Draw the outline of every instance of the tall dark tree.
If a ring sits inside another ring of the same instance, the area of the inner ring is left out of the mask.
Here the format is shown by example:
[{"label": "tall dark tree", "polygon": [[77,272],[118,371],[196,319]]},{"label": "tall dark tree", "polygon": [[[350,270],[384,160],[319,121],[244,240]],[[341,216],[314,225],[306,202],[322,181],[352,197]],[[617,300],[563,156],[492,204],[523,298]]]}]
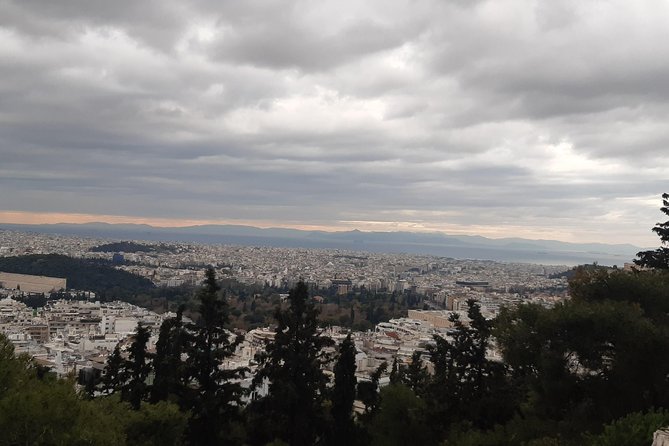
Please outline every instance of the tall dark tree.
[{"label": "tall dark tree", "polygon": [[230,369],[224,366],[225,360],[233,355],[237,346],[241,341],[241,337],[234,337],[225,327],[229,320],[228,307],[225,297],[221,294],[214,270],[208,267],[205,274],[205,281],[197,296],[199,303],[199,317],[197,323],[189,326],[191,341],[187,349],[188,359],[188,375],[191,379],[192,394],[186,398],[186,405],[190,410],[192,415],[189,425],[189,437],[192,444],[199,445],[226,444],[234,443],[232,424],[239,420],[239,410],[242,394],[241,386],[235,380],[245,373],[243,369]]},{"label": "tall dark tree", "polygon": [[401,365],[397,356],[395,356],[392,363],[390,375],[389,376],[390,380],[390,384],[400,384],[403,380],[404,371]]},{"label": "tall dark tree", "polygon": [[[661,245],[657,250],[642,251],[637,254],[638,259],[633,261],[638,265],[650,268],[661,269],[669,269],[669,247],[665,246],[669,243],[669,221],[662,223],[657,223],[652,230],[660,237]],[[662,194],[663,204],[661,210],[665,215],[669,215],[669,194],[665,193]]]},{"label": "tall dark tree", "polygon": [[185,350],[189,339],[182,320],[183,307],[179,307],[176,317],[167,319],[161,324],[158,340],[156,344],[156,352],[153,362],[155,376],[151,391],[151,402],[166,401],[170,400],[183,404],[183,399],[187,391],[188,381],[186,370],[186,364],[181,357]]},{"label": "tall dark tree", "polygon": [[355,357],[357,352],[354,344],[349,333],[339,348],[339,355],[336,363],[334,367],[335,380],[331,395],[332,405],[331,412],[333,420],[333,429],[330,444],[335,445],[350,445],[354,442],[355,434],[355,429],[352,416],[353,404],[355,399],[357,380],[355,375],[356,369]]},{"label": "tall dark tree", "polygon": [[403,379],[405,384],[418,396],[422,396],[428,381],[429,375],[422,360],[422,355],[419,350],[415,350],[412,355],[410,364],[407,367]]},{"label": "tall dark tree", "polygon": [[105,369],[105,374],[102,376],[101,385],[103,393],[110,395],[109,394],[120,392],[127,379],[126,370],[126,362],[120,351],[120,346],[118,343],[111,354],[109,355]]},{"label": "tall dark tree", "polygon": [[451,341],[435,335],[435,344],[429,347],[430,359],[434,366],[435,372],[426,393],[426,398],[437,436],[442,437],[447,433],[450,424],[466,421],[478,427],[485,428],[506,420],[512,413],[503,405],[498,407],[497,402],[505,402],[505,397],[500,398],[507,390],[504,366],[500,363],[487,359],[486,354],[489,344],[492,324],[482,316],[479,305],[473,300],[469,300],[468,316],[470,320],[469,326],[465,326],[456,313],[451,316],[451,322],[455,325]]},{"label": "tall dark tree", "polygon": [[254,380],[255,387],[268,384],[268,395],[254,402],[250,408],[252,439],[252,444],[264,444],[275,439],[281,440],[293,446],[306,446],[318,443],[326,430],[323,402],[325,396],[327,379],[320,367],[330,360],[324,348],[333,344],[332,340],[322,335],[317,322],[318,311],[309,297],[306,284],[301,281],[289,292],[287,309],[277,308],[275,315],[277,326],[274,341],[268,344],[265,351],[257,357],[260,365]]},{"label": "tall dark tree", "polygon": [[150,358],[147,352],[147,344],[150,337],[150,332],[147,327],[140,323],[138,323],[135,336],[129,350],[129,357],[125,364],[126,382],[122,386],[121,396],[123,400],[128,401],[135,410],[139,409],[142,401],[148,396],[148,390],[147,379],[151,370]]}]

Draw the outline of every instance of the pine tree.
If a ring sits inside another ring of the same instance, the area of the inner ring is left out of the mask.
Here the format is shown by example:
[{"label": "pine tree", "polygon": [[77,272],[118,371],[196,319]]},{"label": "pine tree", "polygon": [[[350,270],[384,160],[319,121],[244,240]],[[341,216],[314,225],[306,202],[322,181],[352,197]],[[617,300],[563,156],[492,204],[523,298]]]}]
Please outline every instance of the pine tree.
[{"label": "pine tree", "polygon": [[330,445],[348,445],[352,444],[355,437],[354,425],[352,415],[353,404],[355,399],[357,380],[355,376],[356,369],[355,358],[357,351],[349,333],[339,348],[339,355],[336,363],[334,367],[334,386],[332,390],[332,406],[331,410],[333,421],[333,428]]},{"label": "pine tree", "polygon": [[404,383],[418,396],[422,396],[424,392],[425,387],[427,384],[429,376],[424,366],[420,351],[417,350],[412,353],[411,361],[406,370],[404,377]]},{"label": "pine tree", "polygon": [[149,329],[141,323],[138,323],[135,336],[129,350],[130,351],[129,358],[125,363],[126,376],[127,380],[121,387],[122,391],[121,396],[123,400],[128,401],[135,410],[140,409],[141,401],[145,399],[148,394],[148,386],[146,382],[151,369],[150,359],[147,350],[147,345],[150,335]]},{"label": "pine tree", "polygon": [[358,393],[358,398],[365,406],[365,414],[367,416],[362,418],[370,419],[373,415],[378,405],[379,399],[379,385],[380,379],[383,374],[387,370],[388,366],[387,362],[383,362],[370,376],[370,381],[363,381],[358,384],[357,395]]},{"label": "pine tree", "polygon": [[244,373],[245,369],[227,369],[221,367],[226,359],[232,356],[242,337],[231,338],[231,334],[225,327],[229,318],[227,301],[220,293],[220,287],[217,283],[213,268],[207,268],[205,275],[205,281],[197,297],[199,301],[199,319],[197,324],[193,324],[188,327],[191,334],[191,341],[188,346],[188,375],[192,381],[191,385],[192,391],[185,402],[192,414],[189,426],[189,436],[193,445],[229,444],[234,441],[231,437],[231,424],[238,421],[242,392],[241,386],[235,380]]},{"label": "pine tree", "polygon": [[491,334],[491,323],[482,316],[479,305],[470,298],[468,313],[470,327],[464,325],[457,314],[452,314],[450,321],[454,324],[454,331],[451,342],[439,336],[434,336],[435,344],[428,347],[430,354],[430,359],[434,366],[434,375],[430,382],[425,397],[434,420],[432,424],[437,431],[437,435],[443,435],[448,428],[448,424],[465,420],[480,428],[489,428],[497,421],[504,418],[507,414],[493,410],[490,401],[496,398],[496,393],[505,391],[505,370],[503,365],[487,359],[486,354]]},{"label": "pine tree", "polygon": [[109,357],[108,357],[105,369],[105,373],[102,378],[102,391],[106,394],[112,394],[120,391],[126,380],[125,360],[122,356],[120,350],[120,345],[118,343]]},{"label": "pine tree", "polygon": [[268,395],[254,402],[250,408],[253,431],[252,444],[264,444],[275,439],[279,439],[293,446],[304,446],[316,444],[325,432],[325,420],[323,404],[326,388],[327,379],[320,366],[329,360],[327,353],[322,349],[333,344],[332,340],[322,335],[318,327],[317,316],[318,312],[308,295],[307,286],[301,281],[289,292],[287,309],[276,308],[275,316],[278,324],[274,341],[268,344],[265,352],[258,356],[260,367],[253,381],[256,387],[268,381]]},{"label": "pine tree", "polygon": [[392,363],[391,370],[389,378],[390,378],[390,384],[398,384],[403,381],[403,371],[397,356],[395,356]]},{"label": "pine tree", "polygon": [[[662,223],[657,223],[655,227],[652,229],[660,238],[662,246],[656,250],[644,251],[637,253],[638,258],[633,261],[638,265],[650,268],[663,269],[669,269],[669,248],[664,245],[669,244],[669,221]],[[669,216],[669,194],[665,193],[662,194],[663,204],[660,211]]]},{"label": "pine tree", "polygon": [[158,340],[156,344],[156,352],[153,362],[155,375],[153,384],[151,388],[151,402],[165,401],[170,400],[183,404],[182,400],[186,393],[187,386],[186,365],[182,358],[188,338],[182,321],[183,307],[178,310],[176,317],[167,319],[161,324]]}]

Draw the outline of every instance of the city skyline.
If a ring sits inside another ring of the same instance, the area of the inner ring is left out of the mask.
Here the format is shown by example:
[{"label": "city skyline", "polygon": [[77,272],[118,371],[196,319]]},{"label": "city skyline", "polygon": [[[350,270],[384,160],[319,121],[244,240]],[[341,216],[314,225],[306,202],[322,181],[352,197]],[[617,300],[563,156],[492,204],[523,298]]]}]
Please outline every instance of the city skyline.
[{"label": "city skyline", "polygon": [[659,210],[668,172],[666,123],[669,107],[665,80],[669,75],[669,49],[661,44],[668,36],[669,7],[665,2],[532,2],[528,1],[424,2],[203,2],[176,2],[95,4],[8,1],[0,4],[0,189],[0,223],[143,223],[159,226],[230,224],[304,229],[427,232],[583,242],[626,243],[651,247],[660,244],[650,228],[663,218]]}]

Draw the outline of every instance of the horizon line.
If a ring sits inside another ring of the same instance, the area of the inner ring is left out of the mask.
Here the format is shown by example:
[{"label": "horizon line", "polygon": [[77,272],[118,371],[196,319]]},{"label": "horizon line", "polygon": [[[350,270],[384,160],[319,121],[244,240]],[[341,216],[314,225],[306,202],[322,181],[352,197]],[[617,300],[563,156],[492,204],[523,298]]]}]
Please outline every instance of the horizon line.
[{"label": "horizon line", "polygon": [[507,239],[521,239],[535,241],[555,241],[565,243],[583,244],[628,245],[641,248],[644,244],[627,243],[610,243],[602,241],[582,240],[574,240],[574,234],[563,234],[564,238],[558,237],[555,230],[536,229],[528,232],[526,227],[516,227],[525,234],[510,233],[505,228],[470,225],[466,227],[451,225],[446,229],[427,227],[419,222],[400,222],[352,220],[337,221],[338,225],[308,224],[293,222],[280,223],[255,220],[201,219],[181,219],[158,217],[143,217],[122,215],[52,212],[39,212],[6,210],[0,210],[0,224],[31,225],[47,225],[70,224],[79,225],[96,223],[115,225],[128,224],[145,225],[162,229],[196,227],[212,225],[229,225],[244,226],[262,229],[291,229],[305,231],[319,231],[331,233],[352,231],[397,233],[401,232],[458,236],[481,237],[494,240]]}]

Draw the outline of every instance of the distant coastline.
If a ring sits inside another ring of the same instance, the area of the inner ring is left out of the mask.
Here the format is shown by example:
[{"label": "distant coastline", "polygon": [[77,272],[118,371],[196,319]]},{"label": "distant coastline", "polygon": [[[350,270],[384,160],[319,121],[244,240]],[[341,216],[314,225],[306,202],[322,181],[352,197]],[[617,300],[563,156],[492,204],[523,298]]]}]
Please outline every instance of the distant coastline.
[{"label": "distant coastline", "polygon": [[636,253],[644,248],[631,245],[587,244],[570,243],[552,240],[535,240],[515,238],[493,239],[477,236],[448,235],[439,233],[383,232],[364,232],[360,231],[332,232],[273,228],[265,229],[249,226],[227,225],[216,225],[181,227],[155,227],[147,225],[95,223],[74,224],[25,225],[0,223],[0,230],[70,235],[117,240],[139,240],[173,242],[191,242],[195,243],[318,249],[337,249],[357,251],[419,254],[464,259],[491,260],[495,261],[570,266],[596,262],[601,265],[620,266],[633,260]]}]

